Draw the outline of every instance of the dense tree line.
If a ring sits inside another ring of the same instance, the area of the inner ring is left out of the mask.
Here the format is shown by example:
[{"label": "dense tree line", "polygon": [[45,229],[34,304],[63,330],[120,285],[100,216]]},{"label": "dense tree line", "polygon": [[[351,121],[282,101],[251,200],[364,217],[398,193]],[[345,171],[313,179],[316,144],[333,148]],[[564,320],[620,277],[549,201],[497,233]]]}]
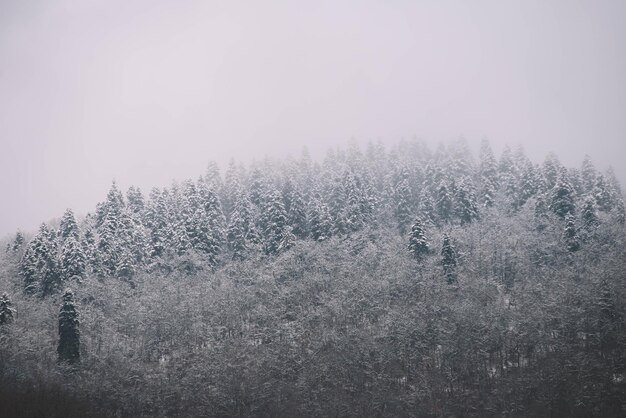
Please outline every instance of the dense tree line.
[{"label": "dense tree line", "polygon": [[[587,156],[579,169],[565,168],[552,153],[539,165],[531,161],[521,148],[505,148],[498,159],[487,141],[482,141],[477,162],[463,140],[431,149],[421,142],[401,142],[388,151],[381,144],[330,150],[322,162],[313,162],[306,151],[297,159],[256,162],[247,167],[232,161],[222,176],[214,163],[201,178],[150,191],[147,197],[135,186],[123,194],[115,183],[94,212],[78,220],[69,208],[58,222],[43,224],[29,240],[21,232],[5,247],[1,285],[13,293],[0,300],[0,356],[14,365],[0,369],[0,384],[25,388],[30,378],[63,388],[99,413],[131,415],[213,415],[496,416],[620,416],[624,411],[626,354],[624,317],[626,289],[625,211],[621,187],[612,171],[599,172]],[[65,292],[60,315],[56,302],[69,284],[77,294]],[[20,307],[20,320],[13,318],[14,304]],[[58,317],[58,333],[51,325]]]}]

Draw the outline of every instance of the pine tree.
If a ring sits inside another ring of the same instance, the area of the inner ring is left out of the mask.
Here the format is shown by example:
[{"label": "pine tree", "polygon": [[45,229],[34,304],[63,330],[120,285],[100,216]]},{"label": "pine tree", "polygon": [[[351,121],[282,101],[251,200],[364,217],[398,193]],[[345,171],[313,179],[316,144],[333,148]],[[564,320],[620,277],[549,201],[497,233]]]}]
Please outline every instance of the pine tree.
[{"label": "pine tree", "polygon": [[449,285],[457,282],[457,272],[456,274],[457,258],[456,253],[454,248],[450,241],[448,234],[444,234],[443,241],[442,250],[441,248],[442,263],[444,274]]},{"label": "pine tree", "polygon": [[79,232],[77,224],[72,210],[68,208],[65,212],[60,222],[59,233],[60,238],[62,243],[64,241],[69,237],[73,237],[75,241],[79,239]]},{"label": "pine tree", "polygon": [[582,207],[581,211],[581,215],[582,231],[584,231],[585,235],[589,236],[593,235],[599,224],[599,220],[595,203],[595,199],[591,196],[587,196],[584,201]]},{"label": "pine tree", "polygon": [[561,172],[559,176],[556,184],[551,192],[549,209],[560,217],[565,218],[567,214],[574,214],[575,207],[574,200],[574,191],[565,172]]},{"label": "pine tree", "polygon": [[75,279],[79,281],[85,277],[86,267],[86,258],[82,249],[74,237],[70,235],[65,241],[61,250],[61,274],[64,280]]},{"label": "pine tree", "polygon": [[19,230],[16,234],[14,239],[11,245],[11,250],[15,253],[19,251],[22,247],[24,243],[24,237],[23,235]]},{"label": "pine tree", "polygon": [[412,215],[409,201],[411,193],[407,179],[403,178],[396,187],[394,192],[395,200],[395,213],[400,234],[404,237],[410,224]]},{"label": "pine tree", "polygon": [[457,189],[455,197],[455,214],[460,219],[461,225],[464,225],[470,223],[479,217],[478,209],[473,187],[469,178],[465,177],[461,181]]},{"label": "pine tree", "polygon": [[4,325],[12,322],[16,313],[16,309],[12,307],[12,303],[8,297],[7,293],[3,293],[0,299],[0,325]]},{"label": "pine tree", "polygon": [[568,251],[573,252],[580,250],[580,241],[575,224],[575,220],[574,216],[570,213],[568,213],[565,218],[566,224],[564,232],[564,237],[565,241]]},{"label": "pine tree", "polygon": [[316,241],[323,241],[331,237],[332,233],[332,222],[328,208],[318,195],[312,202],[309,216],[311,228],[311,237]]},{"label": "pine tree", "polygon": [[558,159],[555,154],[549,153],[544,161],[542,168],[542,172],[544,180],[543,184],[545,188],[544,191],[549,191],[553,189],[556,185],[561,169],[561,165]]},{"label": "pine tree", "polygon": [[593,164],[589,155],[585,155],[582,164],[581,170],[581,174],[583,189],[585,193],[591,193],[593,190],[596,183],[597,176],[598,174]]},{"label": "pine tree", "polygon": [[411,230],[409,234],[409,241],[408,248],[409,252],[415,260],[420,261],[428,253],[429,249],[429,245],[427,240],[425,234],[424,226],[422,220],[418,217],[412,226]]},{"label": "pine tree", "polygon": [[38,232],[28,245],[20,262],[19,272],[24,281],[24,288],[27,293],[33,294],[39,292],[42,296],[46,296],[55,292],[59,287],[61,280],[61,276],[57,260],[56,236],[51,231],[46,224],[42,224]]},{"label": "pine tree", "polygon": [[479,170],[480,182],[481,186],[480,191],[481,196],[479,201],[483,206],[490,207],[493,205],[498,187],[498,170],[497,163],[490,145],[486,139],[482,139],[479,157],[480,161]]},{"label": "pine tree", "polygon": [[285,210],[282,201],[282,197],[279,191],[275,191],[267,197],[266,202],[265,214],[266,218],[264,234],[264,248],[267,255],[275,255],[279,253],[282,245],[282,249],[291,237],[287,236],[292,233],[288,227]]},{"label": "pine tree", "polygon": [[292,227],[292,231],[297,238],[303,239],[307,237],[309,228],[308,223],[305,203],[302,195],[292,182],[286,181],[283,194],[285,203],[285,208],[287,215],[288,224]]},{"label": "pine tree", "polygon": [[256,230],[252,212],[252,205],[244,191],[239,190],[236,194],[233,210],[230,216],[230,220],[227,230],[227,238],[228,246],[232,254],[233,259],[242,260],[246,258],[248,253],[261,241]]},{"label": "pine tree", "polygon": [[454,206],[451,193],[446,183],[442,182],[439,187],[437,197],[436,207],[438,215],[438,217],[444,224],[449,222],[451,220]]},{"label": "pine tree", "polygon": [[63,295],[63,302],[60,309],[58,326],[59,336],[59,340],[57,350],[59,362],[66,362],[72,364],[80,361],[80,343],[79,320],[79,315],[74,302],[74,293],[68,288]]},{"label": "pine tree", "polygon": [[421,218],[426,224],[434,225],[438,224],[436,223],[437,218],[435,206],[431,195],[427,187],[423,187],[420,193],[418,205],[418,212]]},{"label": "pine tree", "polygon": [[130,212],[135,214],[139,214],[143,213],[145,206],[144,196],[139,188],[131,186],[128,190],[126,195],[127,207]]}]

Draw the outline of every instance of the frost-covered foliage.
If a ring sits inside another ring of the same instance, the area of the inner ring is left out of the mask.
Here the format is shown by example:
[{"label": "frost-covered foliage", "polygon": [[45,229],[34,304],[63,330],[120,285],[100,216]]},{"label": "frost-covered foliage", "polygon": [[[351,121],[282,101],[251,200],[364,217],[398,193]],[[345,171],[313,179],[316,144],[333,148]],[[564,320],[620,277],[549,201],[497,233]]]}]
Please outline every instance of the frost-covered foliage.
[{"label": "frost-covered foliage", "polygon": [[[58,228],[45,224],[32,236],[19,234],[0,255],[0,291],[11,293],[11,301],[0,299],[0,309],[20,308],[0,329],[0,416],[14,416],[16,405],[3,399],[21,399],[24,412],[40,401],[54,406],[56,398],[81,409],[75,416],[581,416],[621,416],[626,395],[626,237],[622,191],[612,172],[600,173],[587,157],[580,170],[566,169],[553,154],[540,165],[529,160],[520,149],[505,149],[499,161],[485,140],[476,163],[462,140],[433,150],[418,142],[403,142],[386,151],[381,144],[332,150],[323,161],[313,162],[306,151],[299,160],[265,161],[247,167],[231,162],[223,179],[214,163],[201,178],[144,193],[132,186],[124,195],[115,184],[93,213],[80,220],[67,210]],[[70,283],[76,294],[66,294],[59,314],[58,292]]]}]

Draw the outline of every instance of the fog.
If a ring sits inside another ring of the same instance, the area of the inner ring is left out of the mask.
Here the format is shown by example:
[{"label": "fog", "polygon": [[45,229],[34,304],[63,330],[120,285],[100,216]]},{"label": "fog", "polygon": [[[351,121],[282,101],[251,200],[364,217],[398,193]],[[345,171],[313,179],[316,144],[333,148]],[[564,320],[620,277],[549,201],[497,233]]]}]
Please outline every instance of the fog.
[{"label": "fog", "polygon": [[0,237],[20,229],[33,230],[39,222],[60,216],[67,206],[84,215],[104,196],[114,178],[124,189],[133,184],[145,189],[169,184],[173,179],[197,178],[211,159],[223,165],[232,157],[242,161],[299,154],[304,144],[319,158],[329,146],[341,145],[353,138],[358,141],[379,140],[391,144],[403,138],[419,137],[432,142],[463,136],[473,142],[488,136],[497,151],[505,144],[521,144],[535,161],[553,150],[566,165],[578,165],[587,152],[600,169],[613,165],[620,179],[626,183],[626,117],[626,1],[481,1],[469,2],[436,1],[248,2],[220,1],[37,1],[1,0],[0,11]]}]

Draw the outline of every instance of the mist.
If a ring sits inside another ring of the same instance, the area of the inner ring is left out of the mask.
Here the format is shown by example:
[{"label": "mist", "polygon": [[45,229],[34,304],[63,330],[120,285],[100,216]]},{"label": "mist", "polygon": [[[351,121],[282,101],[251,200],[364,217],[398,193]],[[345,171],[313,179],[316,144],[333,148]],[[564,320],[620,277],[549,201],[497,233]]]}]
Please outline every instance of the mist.
[{"label": "mist", "polygon": [[242,161],[298,154],[305,145],[315,157],[321,157],[328,147],[372,140],[391,144],[403,138],[419,137],[433,143],[463,136],[473,142],[487,136],[497,152],[506,144],[521,144],[535,161],[553,150],[566,165],[577,165],[587,153],[601,170],[612,165],[621,181],[626,181],[626,168],[621,161],[626,153],[626,48],[625,1],[430,2],[304,2],[28,1],[0,2],[0,186],[0,237],[20,229],[32,231],[39,223],[61,215],[67,206],[82,214],[92,210],[115,178],[123,189],[135,184],[147,192],[152,186],[165,186],[175,179],[197,178],[211,159],[223,166],[232,158]]}]

